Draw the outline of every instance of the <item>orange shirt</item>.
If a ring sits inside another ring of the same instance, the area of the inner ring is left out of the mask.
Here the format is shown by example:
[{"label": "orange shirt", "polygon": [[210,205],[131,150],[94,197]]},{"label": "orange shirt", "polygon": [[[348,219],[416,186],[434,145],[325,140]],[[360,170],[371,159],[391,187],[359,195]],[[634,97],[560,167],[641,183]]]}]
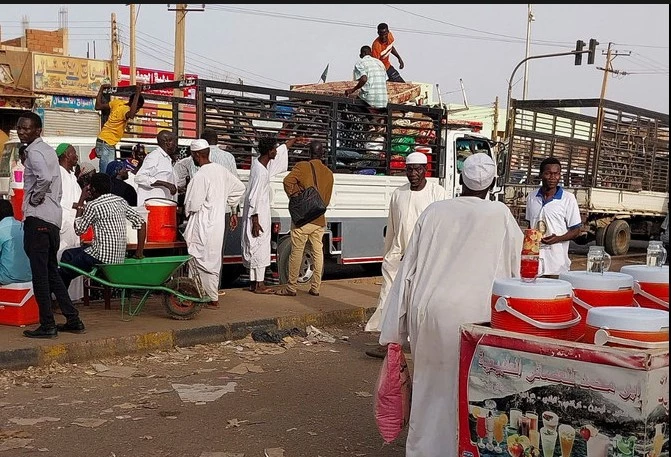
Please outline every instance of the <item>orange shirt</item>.
[{"label": "orange shirt", "polygon": [[391,32],[388,32],[388,40],[386,44],[382,42],[379,37],[375,39],[371,47],[372,51],[371,55],[376,58],[382,61],[387,70],[391,65],[389,58],[390,57],[392,48],[393,48],[394,38]]}]

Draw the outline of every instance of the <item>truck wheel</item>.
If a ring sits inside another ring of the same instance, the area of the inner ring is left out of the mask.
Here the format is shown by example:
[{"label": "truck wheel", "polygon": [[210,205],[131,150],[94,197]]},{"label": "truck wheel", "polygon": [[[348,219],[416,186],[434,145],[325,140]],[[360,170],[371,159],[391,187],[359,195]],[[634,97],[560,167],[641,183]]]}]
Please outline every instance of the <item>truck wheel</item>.
[{"label": "truck wheel", "polygon": [[624,220],[615,220],[609,224],[606,230],[605,235],[604,245],[607,252],[612,255],[623,255],[627,253],[629,248],[629,244],[631,239],[631,231],[628,223]]},{"label": "truck wheel", "polygon": [[607,227],[600,227],[596,229],[595,236],[595,242],[597,246],[604,246],[605,240],[605,235]]},{"label": "truck wheel", "polygon": [[[289,274],[289,259],[291,251],[291,238],[287,236],[280,241],[277,250],[277,264],[279,275],[280,284],[285,284],[288,282]],[[299,284],[308,283],[311,279],[314,273],[314,260],[311,253],[311,251],[309,240],[306,244],[301,265],[299,270],[298,281]]]}]

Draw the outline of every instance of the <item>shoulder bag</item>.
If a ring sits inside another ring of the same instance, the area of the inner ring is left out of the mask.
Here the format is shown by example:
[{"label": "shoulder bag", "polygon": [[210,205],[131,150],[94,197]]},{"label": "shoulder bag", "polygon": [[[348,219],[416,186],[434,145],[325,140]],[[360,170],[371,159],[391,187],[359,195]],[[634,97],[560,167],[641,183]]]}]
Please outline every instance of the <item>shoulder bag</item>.
[{"label": "shoulder bag", "polygon": [[289,205],[288,207],[293,224],[297,227],[301,227],[306,224],[323,215],[326,211],[326,206],[322,198],[317,189],[317,180],[314,166],[311,162],[310,165],[312,170],[314,186],[307,187],[289,198]]}]

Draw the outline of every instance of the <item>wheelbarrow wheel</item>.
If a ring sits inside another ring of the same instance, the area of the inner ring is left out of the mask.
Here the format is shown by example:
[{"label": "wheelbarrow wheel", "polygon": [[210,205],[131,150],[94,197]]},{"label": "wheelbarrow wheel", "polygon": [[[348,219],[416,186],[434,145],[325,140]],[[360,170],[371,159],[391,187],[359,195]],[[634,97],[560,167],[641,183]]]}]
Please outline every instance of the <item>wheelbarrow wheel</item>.
[{"label": "wheelbarrow wheel", "polygon": [[[186,320],[191,319],[202,309],[202,303],[191,300],[185,300],[172,293],[166,292],[164,296],[164,305],[170,317],[179,320]],[[200,295],[198,287],[192,278],[174,278],[165,285],[167,287],[184,295],[192,297],[199,297]]]}]

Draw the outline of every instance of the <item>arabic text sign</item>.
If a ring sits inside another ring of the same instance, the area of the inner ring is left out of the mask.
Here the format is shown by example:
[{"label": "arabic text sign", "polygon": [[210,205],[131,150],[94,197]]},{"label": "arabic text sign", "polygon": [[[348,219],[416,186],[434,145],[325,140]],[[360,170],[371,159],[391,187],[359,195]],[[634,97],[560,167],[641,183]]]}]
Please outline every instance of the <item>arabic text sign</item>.
[{"label": "arabic text sign", "polygon": [[[136,67],[136,82],[143,84],[150,84],[174,81],[174,72],[159,70]],[[119,65],[119,70],[120,74],[118,80],[118,86],[126,86],[130,85],[130,66]],[[158,95],[171,96],[174,94],[172,89],[149,91],[150,92]],[[195,98],[195,87],[192,87],[184,89],[184,96],[187,98]],[[185,74],[185,78],[197,79],[197,75],[191,74]]]},{"label": "arabic text sign", "polygon": [[110,81],[110,63],[106,61],[45,54],[34,54],[33,69],[34,73],[33,84],[34,91],[56,94],[73,95],[83,95],[96,96],[100,85]]}]

